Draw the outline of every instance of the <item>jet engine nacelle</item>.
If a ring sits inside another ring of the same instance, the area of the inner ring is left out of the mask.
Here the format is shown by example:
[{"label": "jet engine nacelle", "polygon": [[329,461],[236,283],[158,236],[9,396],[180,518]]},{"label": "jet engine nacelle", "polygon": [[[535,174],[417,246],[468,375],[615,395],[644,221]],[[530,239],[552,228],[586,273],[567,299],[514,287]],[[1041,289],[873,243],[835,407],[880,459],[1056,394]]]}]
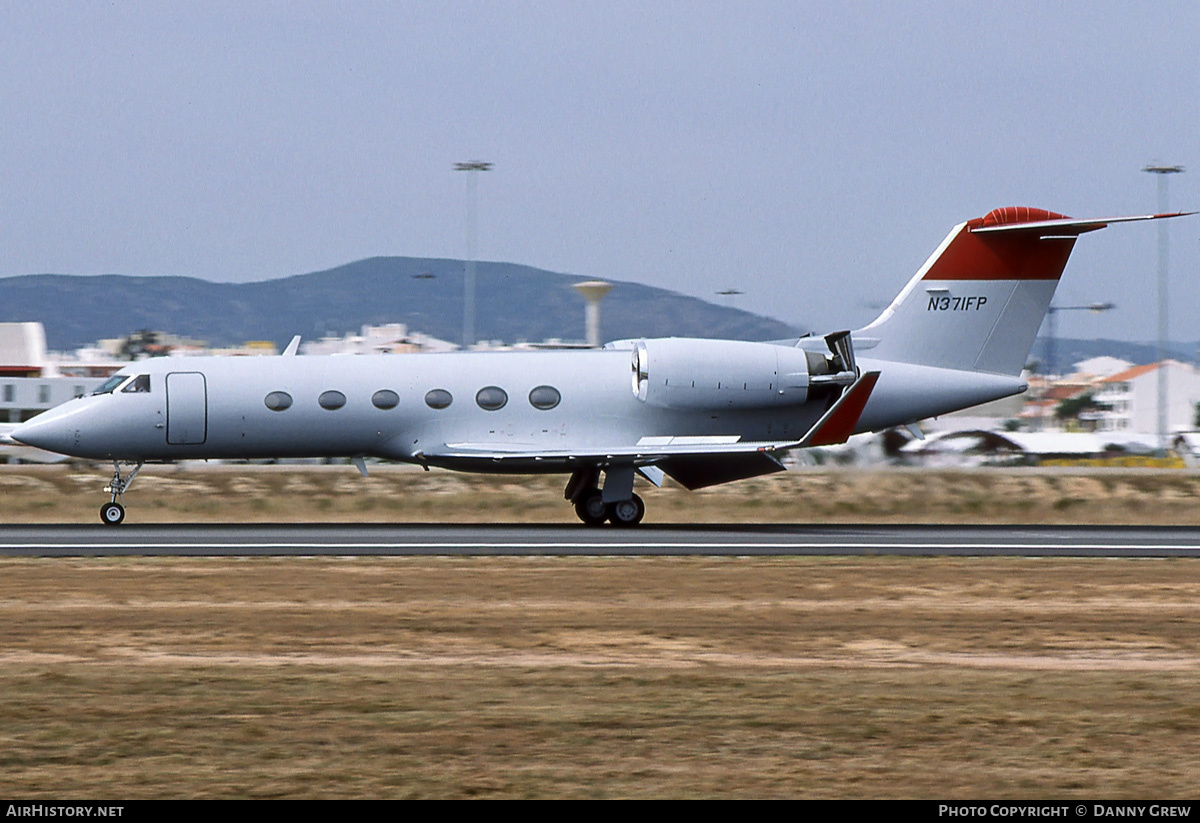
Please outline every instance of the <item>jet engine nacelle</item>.
[{"label": "jet engine nacelle", "polygon": [[811,382],[816,387],[822,380],[810,381],[810,375],[827,379],[838,372],[837,361],[819,353],[767,343],[678,338],[638,340],[633,345],[631,366],[633,392],[641,400],[653,406],[681,409],[746,409],[802,404],[809,398]]}]

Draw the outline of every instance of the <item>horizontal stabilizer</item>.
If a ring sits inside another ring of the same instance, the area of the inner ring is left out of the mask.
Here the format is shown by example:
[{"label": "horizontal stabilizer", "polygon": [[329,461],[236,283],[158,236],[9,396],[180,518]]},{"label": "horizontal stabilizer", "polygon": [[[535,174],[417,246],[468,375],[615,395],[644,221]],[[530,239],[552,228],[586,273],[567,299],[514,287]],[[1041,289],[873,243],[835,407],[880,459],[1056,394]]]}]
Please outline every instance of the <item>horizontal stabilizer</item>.
[{"label": "horizontal stabilizer", "polygon": [[1092,231],[1102,229],[1111,224],[1117,223],[1156,220],[1190,215],[1195,212],[1176,212],[1159,214],[1087,219],[1075,219],[1069,218],[1042,220],[1035,220],[1024,222],[988,222],[986,216],[982,225],[969,227],[973,234],[982,234],[1024,232],[1047,236],[1073,236]]}]

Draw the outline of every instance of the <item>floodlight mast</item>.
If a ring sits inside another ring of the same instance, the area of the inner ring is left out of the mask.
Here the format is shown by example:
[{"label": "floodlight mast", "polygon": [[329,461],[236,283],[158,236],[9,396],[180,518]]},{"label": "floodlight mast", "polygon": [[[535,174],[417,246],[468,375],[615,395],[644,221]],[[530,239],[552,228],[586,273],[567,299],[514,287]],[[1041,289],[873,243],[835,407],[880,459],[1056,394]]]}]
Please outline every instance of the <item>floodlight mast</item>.
[{"label": "floodlight mast", "polygon": [[[1160,454],[1165,457],[1167,452],[1168,420],[1168,377],[1165,362],[1168,343],[1168,236],[1165,221],[1159,221],[1158,232],[1158,301],[1157,388],[1157,440]],[[1142,171],[1158,175],[1158,214],[1167,213],[1169,201],[1168,175],[1184,172],[1183,166],[1155,164],[1144,166]]]},{"label": "floodlight mast", "polygon": [[467,258],[464,279],[464,308],[462,346],[465,351],[475,343],[475,280],[476,254],[475,245],[476,241],[477,187],[476,177],[478,172],[491,170],[493,163],[485,161],[474,160],[455,163],[454,170],[468,172],[468,215],[467,238]]}]

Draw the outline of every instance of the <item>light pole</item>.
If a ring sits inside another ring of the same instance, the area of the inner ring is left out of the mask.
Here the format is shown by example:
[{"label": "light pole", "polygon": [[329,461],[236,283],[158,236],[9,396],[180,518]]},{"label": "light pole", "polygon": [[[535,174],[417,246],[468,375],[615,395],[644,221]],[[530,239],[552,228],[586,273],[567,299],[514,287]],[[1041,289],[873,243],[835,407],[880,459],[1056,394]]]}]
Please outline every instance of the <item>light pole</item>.
[{"label": "light pole", "polygon": [[[1160,454],[1165,457],[1167,451],[1168,389],[1168,377],[1165,363],[1168,340],[1168,236],[1165,221],[1159,221],[1158,232],[1158,301],[1157,388],[1157,433]],[[1143,168],[1144,172],[1158,174],[1158,214],[1166,213],[1168,206],[1168,175],[1183,172],[1183,166],[1150,164]]]},{"label": "light pole", "polygon": [[1115,309],[1115,303],[1092,303],[1087,305],[1069,306],[1060,306],[1050,305],[1047,310],[1048,340],[1047,350],[1046,377],[1049,378],[1057,375],[1057,362],[1056,343],[1057,339],[1056,324],[1056,314],[1061,311],[1084,310],[1098,313]]},{"label": "light pole", "polygon": [[474,160],[455,163],[454,170],[468,172],[468,210],[467,247],[468,257],[465,268],[464,285],[463,350],[469,349],[475,341],[475,256],[477,196],[477,172],[490,170],[493,164],[489,162]]}]

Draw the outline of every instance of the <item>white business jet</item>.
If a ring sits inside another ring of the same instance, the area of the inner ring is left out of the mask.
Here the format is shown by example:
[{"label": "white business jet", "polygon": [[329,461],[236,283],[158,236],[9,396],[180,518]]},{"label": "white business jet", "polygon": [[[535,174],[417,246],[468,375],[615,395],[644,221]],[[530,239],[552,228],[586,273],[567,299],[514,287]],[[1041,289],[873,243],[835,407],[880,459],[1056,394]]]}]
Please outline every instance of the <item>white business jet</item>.
[{"label": "white business jet", "polygon": [[115,526],[124,520],[123,496],[143,464],[199,459],[350,458],[366,475],[365,457],[486,473],[560,473],[569,476],[564,493],[584,524],[630,526],[642,521],[646,507],[634,488],[635,474],[659,486],[666,475],[691,490],[784,470],[780,457],[789,450],[843,443],[853,434],[900,426],[1026,391],[1020,374],[1077,237],[1112,223],[1178,217],[1181,213],[1081,220],[1038,209],[1010,206],[958,225],[879,317],[863,329],[773,343],[674,338],[618,341],[593,350],[382,355],[362,357],[296,356],[299,337],[277,358],[161,358],[130,363],[90,395],[79,397],[16,427],[9,436],[22,443],[80,458],[111,460],[115,468],[100,519]]}]

